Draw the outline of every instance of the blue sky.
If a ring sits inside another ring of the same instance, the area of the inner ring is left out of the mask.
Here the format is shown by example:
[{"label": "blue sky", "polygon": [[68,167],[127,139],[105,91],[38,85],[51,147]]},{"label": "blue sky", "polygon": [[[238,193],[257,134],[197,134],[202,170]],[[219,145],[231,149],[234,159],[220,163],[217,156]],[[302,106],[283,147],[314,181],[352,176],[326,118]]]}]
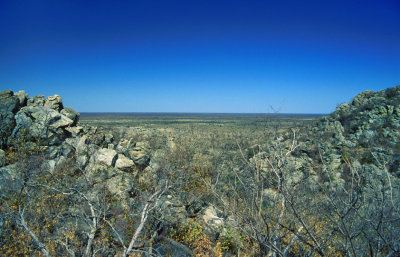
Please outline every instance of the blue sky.
[{"label": "blue sky", "polygon": [[270,106],[283,113],[329,113],[340,103],[348,101],[357,93],[368,89],[379,90],[400,84],[400,2],[396,0],[318,0],[296,1],[292,0],[260,1],[176,0],[110,1],[1,0],[0,8],[0,89],[25,90],[31,97],[38,94],[51,95],[58,94],[62,96],[64,104],[82,112],[219,112],[262,113],[271,112]]}]

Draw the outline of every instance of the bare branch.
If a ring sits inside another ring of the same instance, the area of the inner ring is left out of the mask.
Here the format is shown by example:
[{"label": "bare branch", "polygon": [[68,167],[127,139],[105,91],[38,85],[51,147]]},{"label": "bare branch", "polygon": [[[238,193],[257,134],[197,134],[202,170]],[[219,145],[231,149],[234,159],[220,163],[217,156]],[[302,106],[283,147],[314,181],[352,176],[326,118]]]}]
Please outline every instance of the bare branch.
[{"label": "bare branch", "polygon": [[132,250],[148,218],[149,212],[157,206],[161,196],[162,196],[167,189],[168,187],[168,181],[167,181],[164,187],[157,191],[152,195],[150,196],[142,210],[141,218],[140,223],[134,234],[131,239],[130,243],[128,247],[124,252],[123,257],[128,256],[128,255]]},{"label": "bare branch", "polygon": [[28,226],[25,221],[24,216],[25,207],[21,210],[19,206],[19,214],[18,221],[19,225],[23,227],[28,233],[31,237],[40,250],[46,257],[50,257],[51,256],[45,246],[33,232]]}]

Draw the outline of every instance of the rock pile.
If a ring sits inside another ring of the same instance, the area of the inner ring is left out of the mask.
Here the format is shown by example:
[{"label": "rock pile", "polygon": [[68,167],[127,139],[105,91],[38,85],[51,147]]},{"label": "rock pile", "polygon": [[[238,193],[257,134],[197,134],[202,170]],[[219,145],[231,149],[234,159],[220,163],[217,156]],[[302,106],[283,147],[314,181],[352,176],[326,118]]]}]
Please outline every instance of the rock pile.
[{"label": "rock pile", "polygon": [[[24,143],[42,147],[44,149],[48,159],[59,160],[61,156],[68,158],[75,156],[77,168],[85,169],[89,163],[93,166],[101,165],[125,171],[133,171],[137,165],[146,166],[150,159],[150,153],[148,149],[148,145],[144,142],[130,142],[124,146],[124,142],[116,142],[118,146],[114,147],[113,136],[101,129],[96,127],[83,127],[78,124],[80,114],[71,108],[63,106],[62,100],[59,95],[50,96],[46,98],[42,95],[30,97],[23,91],[16,93],[10,90],[0,91],[0,148],[5,148],[14,144],[18,140],[22,139]],[[0,164],[5,165],[5,161],[1,161]]]},{"label": "rock pile", "polygon": [[349,103],[345,103],[339,106],[333,113],[317,122],[313,130],[320,137],[315,139],[321,142],[325,139],[325,142],[320,144],[323,149],[336,155],[336,159],[354,154],[356,150],[361,154],[360,158],[361,162],[378,165],[378,163],[385,164],[387,169],[396,176],[400,176],[400,171],[399,167],[400,159],[400,86],[399,86],[376,92],[371,90],[360,93]]},{"label": "rock pile", "polygon": [[0,146],[11,145],[14,138],[26,137],[26,141],[49,146],[56,146],[61,145],[66,138],[81,133],[82,128],[77,126],[79,114],[71,108],[64,108],[62,102],[61,97],[57,95],[45,98],[41,95],[29,98],[25,92],[21,91],[15,94],[10,90],[0,92],[0,100],[1,130],[1,137]]}]

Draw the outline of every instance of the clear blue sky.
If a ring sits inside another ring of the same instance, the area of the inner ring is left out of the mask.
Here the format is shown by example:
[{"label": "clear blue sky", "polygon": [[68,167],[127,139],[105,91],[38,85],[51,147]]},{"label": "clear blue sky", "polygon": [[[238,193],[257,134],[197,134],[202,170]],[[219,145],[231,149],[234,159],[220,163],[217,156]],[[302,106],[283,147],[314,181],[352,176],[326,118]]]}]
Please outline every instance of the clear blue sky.
[{"label": "clear blue sky", "polygon": [[49,95],[60,94],[65,104],[81,112],[95,111],[102,112],[271,112],[269,105],[283,113],[329,113],[340,103],[348,101],[357,93],[368,89],[379,90],[400,84],[400,0],[304,0],[248,1],[188,0],[183,1],[167,0],[120,1],[2,0],[0,4],[0,89],[24,90],[31,96],[39,94]]}]

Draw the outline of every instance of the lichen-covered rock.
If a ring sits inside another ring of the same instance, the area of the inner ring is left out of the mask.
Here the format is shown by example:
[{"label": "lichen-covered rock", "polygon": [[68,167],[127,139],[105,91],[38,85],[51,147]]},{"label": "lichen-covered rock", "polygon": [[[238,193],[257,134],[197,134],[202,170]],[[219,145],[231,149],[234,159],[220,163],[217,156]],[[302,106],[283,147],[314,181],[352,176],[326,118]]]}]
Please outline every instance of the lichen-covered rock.
[{"label": "lichen-covered rock", "polygon": [[18,111],[19,107],[19,98],[13,94],[13,91],[9,90],[5,90],[7,91],[0,91],[0,112],[2,113],[6,113],[10,112],[15,114]]},{"label": "lichen-covered rock", "polygon": [[20,178],[21,175],[20,168],[18,168],[16,164],[12,165],[7,165],[9,166],[0,167],[0,196],[1,198],[6,197],[4,198],[12,197],[16,192],[20,191],[23,186],[23,182]]},{"label": "lichen-covered rock", "polygon": [[52,109],[57,111],[58,113],[63,107],[62,100],[60,96],[58,95],[53,95],[55,96],[50,96],[45,99],[44,107],[48,109]]},{"label": "lichen-covered rock", "polygon": [[77,112],[73,109],[69,107],[64,107],[61,111],[60,113],[64,115],[73,121],[73,124],[71,125],[76,125],[79,120],[79,116],[80,116],[78,112]]},{"label": "lichen-covered rock", "polygon": [[189,248],[182,244],[176,241],[169,238],[165,238],[163,237],[153,247],[153,252],[158,256],[182,257],[190,257],[195,256],[191,250]]},{"label": "lichen-covered rock", "polygon": [[11,145],[16,139],[20,140],[22,139],[28,142],[33,142],[42,146],[50,146],[61,145],[65,139],[71,136],[76,136],[81,133],[81,129],[76,128],[78,114],[70,108],[63,111],[62,101],[60,95],[51,96],[46,99],[41,95],[29,98],[24,90],[14,94],[12,90],[0,91],[0,147],[7,145]]},{"label": "lichen-covered rock", "polygon": [[224,225],[225,224],[225,220],[223,212],[219,210],[214,206],[211,205],[209,206],[203,210],[200,219],[200,224],[201,224],[203,228],[205,233],[212,238],[216,239],[217,238],[220,231]]},{"label": "lichen-covered rock", "polygon": [[135,166],[133,161],[122,154],[118,154],[118,158],[115,165],[116,168],[122,170],[127,171],[134,168],[134,166]]},{"label": "lichen-covered rock", "polygon": [[6,162],[5,157],[5,153],[4,151],[0,149],[0,167],[3,167],[4,166]]},{"label": "lichen-covered rock", "polygon": [[130,158],[137,164],[144,166],[145,166],[149,163],[150,159],[150,150],[149,146],[147,142],[137,142],[135,146],[129,153]]},{"label": "lichen-covered rock", "polygon": [[24,90],[22,90],[14,94],[19,98],[19,101],[20,107],[23,107],[27,105],[28,96]]},{"label": "lichen-covered rock", "polygon": [[43,145],[60,145],[67,136],[65,128],[72,125],[74,122],[67,117],[52,109],[48,109],[41,107],[23,107],[15,116],[16,121],[16,125],[12,135],[14,137],[22,136],[21,135],[27,133],[27,140],[33,140]]},{"label": "lichen-covered rock", "polygon": [[88,145],[89,141],[86,135],[85,135],[80,138],[79,139],[76,145],[74,145],[76,149],[76,154],[79,155],[86,155],[88,152]]},{"label": "lichen-covered rock", "polygon": [[129,155],[129,151],[132,147],[134,144],[132,139],[122,138],[118,143],[116,147],[117,152],[126,155],[126,156]]},{"label": "lichen-covered rock", "polygon": [[12,132],[15,126],[14,114],[18,111],[19,107],[19,98],[13,94],[13,91],[9,90],[0,91],[0,148],[7,144],[8,139]]},{"label": "lichen-covered rock", "polygon": [[43,107],[45,103],[45,100],[44,95],[36,95],[38,96],[28,98],[27,102],[27,106],[30,107]]},{"label": "lichen-covered rock", "polygon": [[111,149],[101,148],[95,153],[94,158],[95,162],[99,163],[104,164],[107,166],[111,166],[114,167],[118,157],[118,155],[116,151]]},{"label": "lichen-covered rock", "polygon": [[8,98],[12,96],[13,96],[13,91],[11,90],[3,90],[5,91],[0,91],[0,99],[3,99]]},{"label": "lichen-covered rock", "polygon": [[83,127],[79,126],[74,126],[70,127],[66,127],[65,130],[69,132],[74,137],[76,137],[82,135],[83,131]]}]

